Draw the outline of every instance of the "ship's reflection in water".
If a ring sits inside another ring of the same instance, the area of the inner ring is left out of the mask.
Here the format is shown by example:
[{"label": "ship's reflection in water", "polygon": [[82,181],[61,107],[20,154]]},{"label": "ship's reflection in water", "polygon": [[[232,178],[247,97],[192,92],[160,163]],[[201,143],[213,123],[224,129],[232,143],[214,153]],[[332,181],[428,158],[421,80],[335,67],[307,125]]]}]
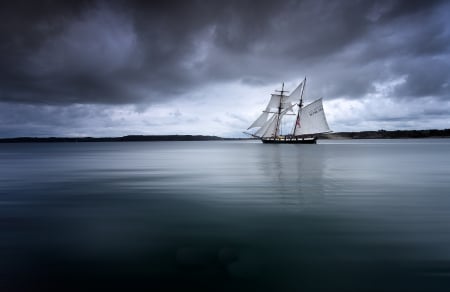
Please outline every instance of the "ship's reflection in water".
[{"label": "ship's reflection in water", "polygon": [[290,291],[448,291],[450,287],[450,154],[450,140],[377,141],[308,145],[265,145],[249,142],[89,143],[0,145],[0,287],[2,291],[89,291],[117,290]]}]

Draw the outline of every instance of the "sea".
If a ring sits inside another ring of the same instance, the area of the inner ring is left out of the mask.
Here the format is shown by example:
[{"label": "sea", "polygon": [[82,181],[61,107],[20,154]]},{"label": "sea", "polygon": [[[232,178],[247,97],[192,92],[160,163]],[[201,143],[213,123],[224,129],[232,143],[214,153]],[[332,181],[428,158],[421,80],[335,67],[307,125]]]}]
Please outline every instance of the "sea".
[{"label": "sea", "polygon": [[254,141],[47,143],[26,143],[0,144],[0,291],[450,291],[450,139],[395,139],[391,140],[319,140],[317,145],[269,145]]}]

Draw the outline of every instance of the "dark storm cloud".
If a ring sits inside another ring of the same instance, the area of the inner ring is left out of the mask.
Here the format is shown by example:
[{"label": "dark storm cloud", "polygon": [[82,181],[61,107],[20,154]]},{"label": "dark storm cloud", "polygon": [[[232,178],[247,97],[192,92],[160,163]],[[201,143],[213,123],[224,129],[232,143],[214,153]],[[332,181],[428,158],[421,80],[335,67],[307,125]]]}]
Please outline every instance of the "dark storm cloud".
[{"label": "dark storm cloud", "polygon": [[417,97],[432,96],[436,97],[449,98],[450,86],[450,73],[448,60],[428,59],[417,58],[412,60],[406,60],[402,63],[396,64],[395,70],[400,73],[403,72],[408,72],[407,81],[396,88],[395,95],[401,97]]},{"label": "dark storm cloud", "polygon": [[33,136],[56,136],[63,133],[67,135],[67,129],[74,128],[81,128],[84,121],[90,120],[94,117],[98,117],[102,112],[90,110],[80,106],[64,107],[44,106],[40,106],[28,104],[4,104],[0,103],[0,132],[2,137],[29,136],[31,132]]},{"label": "dark storm cloud", "polygon": [[[372,84],[406,76],[406,83],[395,92],[400,96],[446,95],[448,91],[449,70],[449,6],[447,2],[427,1],[162,1],[158,3],[150,1],[82,1],[67,4],[63,1],[45,1],[39,4],[14,2],[2,5],[0,15],[2,19],[0,41],[0,100],[7,102],[58,104],[89,103],[119,104],[162,101],[211,82],[239,81],[254,85],[280,81],[302,73],[324,82],[321,86],[313,85],[312,93],[334,97],[358,98],[374,89]],[[422,69],[433,67],[428,73]]]}]

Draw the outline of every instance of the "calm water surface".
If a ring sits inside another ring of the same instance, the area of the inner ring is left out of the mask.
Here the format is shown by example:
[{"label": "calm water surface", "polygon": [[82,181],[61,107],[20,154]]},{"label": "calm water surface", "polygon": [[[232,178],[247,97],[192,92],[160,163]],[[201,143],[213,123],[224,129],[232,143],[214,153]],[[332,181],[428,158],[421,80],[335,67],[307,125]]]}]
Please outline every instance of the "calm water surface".
[{"label": "calm water surface", "polygon": [[450,291],[450,139],[425,140],[363,140],[319,141],[319,145],[264,145],[258,142],[173,142],[0,144],[0,291],[79,291],[126,290],[283,291]]}]

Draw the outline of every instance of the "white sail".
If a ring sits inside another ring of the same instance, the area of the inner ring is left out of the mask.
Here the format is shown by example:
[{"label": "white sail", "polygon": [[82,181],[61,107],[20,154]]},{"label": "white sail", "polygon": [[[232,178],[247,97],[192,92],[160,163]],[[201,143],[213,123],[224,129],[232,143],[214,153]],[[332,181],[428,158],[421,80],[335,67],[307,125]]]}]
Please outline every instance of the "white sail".
[{"label": "white sail", "polygon": [[286,98],[286,102],[297,103],[300,101],[302,89],[303,87],[304,81],[302,81],[292,93]]},{"label": "white sail", "polygon": [[[261,128],[257,131],[256,131],[254,135],[260,137],[264,137],[264,136],[268,130],[271,126],[272,124],[276,124],[276,118],[277,114],[274,114],[265,124],[261,126]],[[272,135],[274,134],[272,133],[271,133]],[[274,133],[274,130],[273,131]]]},{"label": "white sail", "polygon": [[282,105],[281,109],[283,110],[287,110],[285,112],[285,114],[294,114],[293,108],[295,105],[295,104],[290,102],[284,101],[283,100]]},{"label": "white sail", "polygon": [[270,112],[271,111],[278,111],[279,106],[280,108],[280,102],[281,104],[281,110],[283,110],[291,107],[292,103],[292,102],[288,100],[288,96],[276,94],[272,94],[271,97],[271,98],[266,108],[266,111]]},{"label": "white sail", "polygon": [[[276,113],[253,135],[260,137],[272,137],[276,135],[276,129],[278,117],[278,113]],[[286,113],[292,112],[292,107],[293,109],[294,105],[290,105],[289,107],[285,109],[280,113],[279,117],[280,121]]]},{"label": "white sail", "polygon": [[280,104],[281,95],[276,94],[272,94],[271,97],[271,98],[266,108],[266,111],[270,111],[272,109],[278,109],[278,108]]},{"label": "white sail", "polygon": [[300,109],[299,114],[299,120],[296,126],[296,129],[294,135],[307,135],[320,133],[331,132],[327,122],[324,112],[323,108],[322,99],[321,98]]},{"label": "white sail", "polygon": [[250,126],[248,129],[254,128],[256,127],[260,127],[264,125],[267,121],[269,114],[269,113],[264,111]]},{"label": "white sail", "polygon": [[279,114],[275,114],[274,117],[273,121],[271,121],[268,125],[266,130],[262,135],[262,137],[266,137],[264,138],[270,137],[274,137],[276,134],[277,118],[275,117]]}]

